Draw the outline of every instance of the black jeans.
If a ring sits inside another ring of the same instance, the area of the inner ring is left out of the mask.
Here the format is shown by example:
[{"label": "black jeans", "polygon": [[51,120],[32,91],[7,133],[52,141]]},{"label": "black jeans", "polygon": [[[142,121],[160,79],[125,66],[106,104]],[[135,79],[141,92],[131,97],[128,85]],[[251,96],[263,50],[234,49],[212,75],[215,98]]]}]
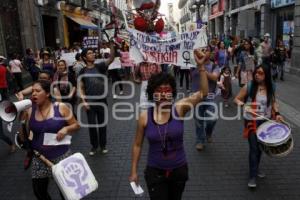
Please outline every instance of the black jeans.
[{"label": "black jeans", "polygon": [[[107,112],[105,115],[105,110],[104,106],[107,105],[106,99],[101,101],[97,101],[97,103],[100,103],[104,105],[90,105],[90,109],[88,110],[87,111],[88,124],[92,126],[98,126],[96,127],[89,127],[90,143],[94,149],[98,148],[99,145],[101,149],[106,147],[106,130],[107,124],[104,124],[105,120],[108,116],[106,116]],[[98,133],[97,131],[98,128]]]},{"label": "black jeans", "polygon": [[12,141],[9,137],[5,135],[3,129],[2,124],[2,120],[0,117],[0,139],[4,141],[6,143],[11,146],[12,145],[13,145]]},{"label": "black jeans", "polygon": [[[36,179],[32,179],[32,183],[33,189],[35,195],[38,200],[51,200],[51,198],[48,192],[49,178],[40,178]],[[65,199],[60,191],[60,196],[62,200],[66,200]]]},{"label": "black jeans", "polygon": [[181,200],[183,191],[184,191],[186,181],[188,180],[188,169],[187,165],[183,166],[170,171],[166,170],[159,169],[147,166],[147,167],[144,174],[145,174],[145,179],[146,181],[149,194],[151,200]]},{"label": "black jeans", "polygon": [[186,85],[186,89],[189,90],[189,85],[190,71],[189,69],[180,69],[180,87],[183,87],[183,79],[185,76]]},{"label": "black jeans", "polygon": [[[120,69],[111,69],[113,70],[109,70],[110,76],[111,74],[112,82],[113,84],[118,81],[122,81],[120,74]],[[119,86],[120,91],[123,91],[123,84],[121,83],[118,84]],[[115,89],[115,94],[116,92],[116,87]]]},{"label": "black jeans", "polygon": [[23,90],[23,84],[22,77],[22,73],[13,73],[16,83],[18,87],[18,91]]}]

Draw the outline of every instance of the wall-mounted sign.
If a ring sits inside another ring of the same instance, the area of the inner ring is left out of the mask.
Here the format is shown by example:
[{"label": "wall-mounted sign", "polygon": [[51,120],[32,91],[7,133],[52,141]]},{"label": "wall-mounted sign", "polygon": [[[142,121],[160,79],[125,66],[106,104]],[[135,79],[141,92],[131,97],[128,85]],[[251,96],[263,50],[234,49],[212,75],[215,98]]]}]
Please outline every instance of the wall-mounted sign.
[{"label": "wall-mounted sign", "polygon": [[271,8],[277,8],[286,6],[290,5],[295,4],[295,0],[271,0]]}]

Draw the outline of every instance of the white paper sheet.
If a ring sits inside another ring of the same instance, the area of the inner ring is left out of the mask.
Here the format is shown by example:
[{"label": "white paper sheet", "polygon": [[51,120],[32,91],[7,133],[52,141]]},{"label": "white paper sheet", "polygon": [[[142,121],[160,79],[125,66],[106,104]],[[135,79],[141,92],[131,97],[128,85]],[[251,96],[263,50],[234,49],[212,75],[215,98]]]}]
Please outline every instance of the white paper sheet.
[{"label": "white paper sheet", "polygon": [[46,145],[50,146],[49,145],[53,146],[60,145],[69,145],[71,144],[71,140],[72,136],[66,135],[68,136],[65,136],[63,140],[59,141],[58,142],[56,138],[57,134],[51,133],[46,133],[45,132],[44,137],[43,145],[48,146]]},{"label": "white paper sheet", "polygon": [[138,185],[134,182],[130,182],[130,184],[135,194],[135,195],[140,196],[142,196],[144,192],[144,190],[140,187],[142,186]]}]

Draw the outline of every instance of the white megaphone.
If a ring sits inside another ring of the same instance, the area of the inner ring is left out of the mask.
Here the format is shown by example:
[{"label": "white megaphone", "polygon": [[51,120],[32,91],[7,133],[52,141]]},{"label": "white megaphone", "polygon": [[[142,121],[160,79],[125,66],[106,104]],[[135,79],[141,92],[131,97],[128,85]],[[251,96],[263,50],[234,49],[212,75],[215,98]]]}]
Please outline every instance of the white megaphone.
[{"label": "white megaphone", "polygon": [[15,120],[17,116],[18,113],[27,109],[31,107],[32,105],[32,101],[28,99],[12,103],[11,101],[2,101],[0,104],[0,116],[3,120],[7,122],[11,122]]}]

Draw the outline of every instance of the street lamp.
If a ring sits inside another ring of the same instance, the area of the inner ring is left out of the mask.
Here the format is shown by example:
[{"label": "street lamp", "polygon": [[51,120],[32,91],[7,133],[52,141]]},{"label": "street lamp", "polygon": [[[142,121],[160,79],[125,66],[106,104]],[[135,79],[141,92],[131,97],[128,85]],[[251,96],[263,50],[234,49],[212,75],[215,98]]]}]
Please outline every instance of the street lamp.
[{"label": "street lamp", "polygon": [[191,12],[195,12],[196,10],[197,14],[196,21],[198,25],[201,24],[202,24],[202,15],[205,9],[206,0],[195,0],[191,2],[190,6],[190,10]]}]

